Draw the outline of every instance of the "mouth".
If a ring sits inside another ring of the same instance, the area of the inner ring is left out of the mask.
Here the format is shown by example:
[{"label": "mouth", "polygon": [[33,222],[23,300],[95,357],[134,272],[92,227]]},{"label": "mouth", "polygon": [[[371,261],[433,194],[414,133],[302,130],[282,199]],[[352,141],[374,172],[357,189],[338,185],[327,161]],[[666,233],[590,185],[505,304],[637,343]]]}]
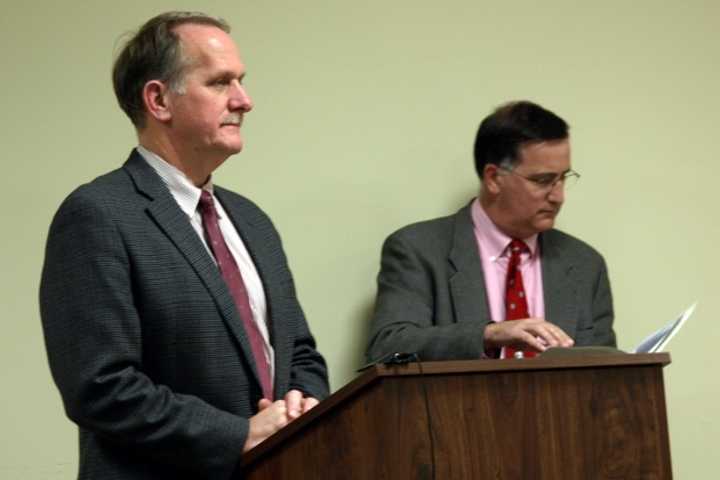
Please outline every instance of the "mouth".
[{"label": "mouth", "polygon": [[556,217],[559,212],[559,210],[555,209],[544,209],[537,212],[541,215]]}]

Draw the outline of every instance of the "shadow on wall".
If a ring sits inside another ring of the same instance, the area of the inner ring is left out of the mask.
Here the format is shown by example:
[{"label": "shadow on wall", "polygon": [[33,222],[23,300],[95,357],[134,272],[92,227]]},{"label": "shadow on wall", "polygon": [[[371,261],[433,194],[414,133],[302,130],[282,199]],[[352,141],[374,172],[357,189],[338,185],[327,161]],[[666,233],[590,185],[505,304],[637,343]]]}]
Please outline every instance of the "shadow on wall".
[{"label": "shadow on wall", "polygon": [[355,314],[352,315],[351,324],[357,326],[353,337],[357,340],[353,345],[352,359],[350,366],[354,372],[361,368],[367,363],[365,355],[365,351],[369,341],[374,310],[375,299],[374,295],[371,297],[367,297],[358,308]]}]

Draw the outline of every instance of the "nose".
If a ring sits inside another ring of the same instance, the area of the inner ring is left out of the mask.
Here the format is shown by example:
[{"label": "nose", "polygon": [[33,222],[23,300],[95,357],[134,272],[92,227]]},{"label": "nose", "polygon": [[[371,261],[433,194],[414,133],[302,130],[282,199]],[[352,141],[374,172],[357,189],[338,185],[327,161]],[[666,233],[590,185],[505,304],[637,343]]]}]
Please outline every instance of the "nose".
[{"label": "nose", "polygon": [[248,94],[245,86],[236,80],[233,84],[229,99],[229,110],[234,111],[239,110],[245,113],[251,111],[254,106],[252,100]]},{"label": "nose", "polygon": [[564,194],[565,184],[564,179],[560,178],[552,185],[548,193],[547,197],[550,202],[558,204],[562,204],[564,201]]}]

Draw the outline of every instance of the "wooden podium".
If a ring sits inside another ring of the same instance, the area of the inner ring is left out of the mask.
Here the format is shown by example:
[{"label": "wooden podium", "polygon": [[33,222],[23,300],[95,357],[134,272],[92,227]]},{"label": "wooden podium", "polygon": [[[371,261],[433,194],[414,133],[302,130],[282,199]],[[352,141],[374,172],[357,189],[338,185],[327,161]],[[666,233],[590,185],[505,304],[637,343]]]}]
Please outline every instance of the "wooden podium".
[{"label": "wooden podium", "polygon": [[526,359],[434,362],[372,367],[305,415],[271,437],[243,457],[245,479],[325,479],[553,479],[672,479],[662,367],[670,363],[669,353],[656,354],[608,354]]}]

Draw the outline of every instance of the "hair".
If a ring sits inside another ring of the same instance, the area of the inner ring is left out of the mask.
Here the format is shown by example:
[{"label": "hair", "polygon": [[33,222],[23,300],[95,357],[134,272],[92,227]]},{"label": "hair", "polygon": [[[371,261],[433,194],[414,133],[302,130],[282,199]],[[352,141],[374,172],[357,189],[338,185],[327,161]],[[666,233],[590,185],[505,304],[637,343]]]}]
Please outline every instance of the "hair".
[{"label": "hair", "polygon": [[179,93],[183,93],[185,68],[191,61],[183,55],[181,40],[174,28],[186,24],[193,24],[213,26],[229,33],[231,28],[223,19],[211,17],[201,12],[191,12],[171,11],[156,16],[147,21],[124,45],[114,64],[112,74],[114,91],[120,106],[130,119],[137,129],[142,129],[145,125],[145,108],[142,96],[144,87],[148,81],[157,80],[167,84],[169,88]]},{"label": "hair", "polygon": [[520,148],[526,144],[547,141],[568,139],[569,126],[564,120],[552,112],[534,103],[527,101],[513,101],[500,106],[480,124],[476,137],[474,148],[474,157],[476,172],[482,181],[485,165],[490,164],[511,168],[517,165]]}]

